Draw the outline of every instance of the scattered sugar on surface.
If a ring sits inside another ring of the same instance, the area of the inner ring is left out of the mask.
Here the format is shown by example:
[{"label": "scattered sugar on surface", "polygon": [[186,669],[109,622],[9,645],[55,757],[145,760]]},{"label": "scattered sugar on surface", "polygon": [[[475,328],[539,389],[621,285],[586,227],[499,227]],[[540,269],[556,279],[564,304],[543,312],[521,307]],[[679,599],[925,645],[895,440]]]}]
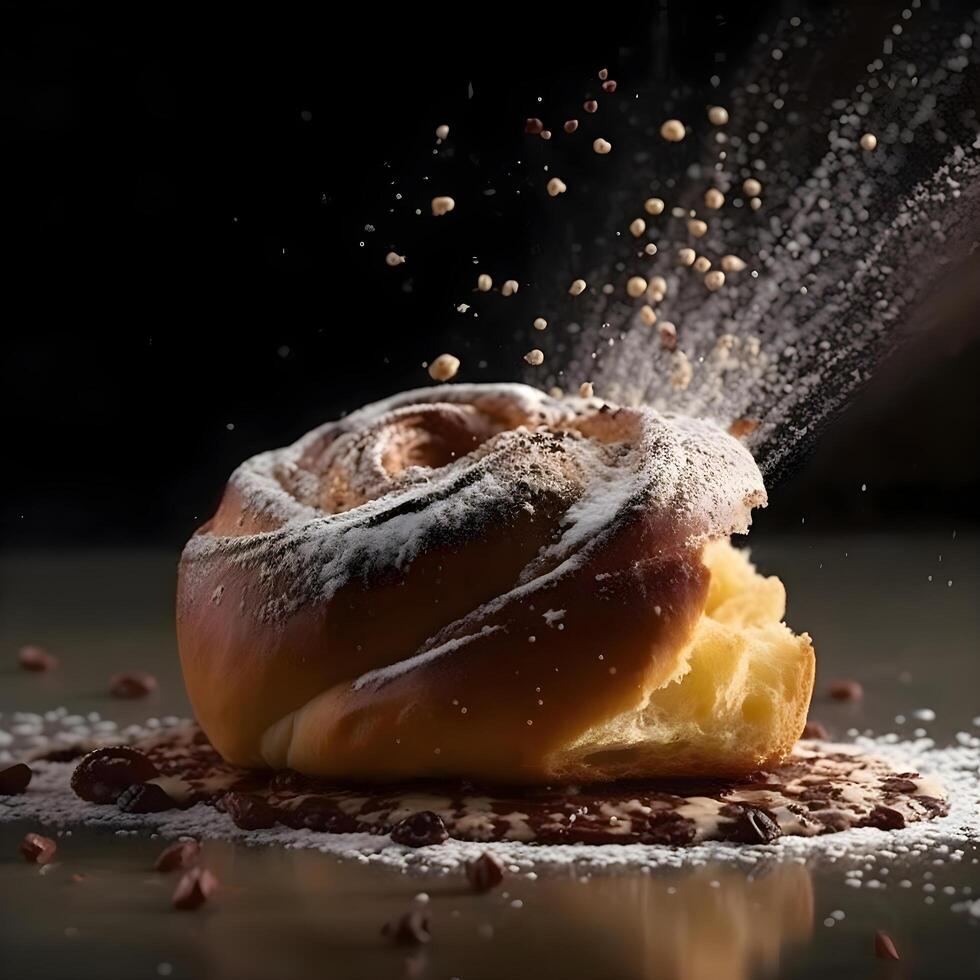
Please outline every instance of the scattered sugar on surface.
[{"label": "scattered sugar on surface", "polygon": [[[574,865],[587,875],[625,870],[684,868],[722,862],[748,870],[778,860],[838,867],[850,888],[906,887],[898,868],[928,857],[934,866],[965,861],[970,848],[980,846],[980,738],[961,732],[955,745],[938,747],[928,738],[900,742],[896,734],[855,738],[857,749],[884,758],[900,769],[917,771],[943,785],[949,797],[949,815],[890,833],[872,828],[856,828],[820,837],[784,837],[772,845],[746,846],[714,841],[681,849],[652,845],[531,845],[516,843],[474,843],[451,839],[440,845],[412,849],[393,844],[388,835],[332,834],[282,828],[243,831],[227,815],[201,803],[187,810],[145,815],[121,813],[116,807],[89,804],[72,794],[69,783],[75,763],[34,762],[35,775],[26,795],[0,798],[0,821],[30,821],[45,827],[93,826],[125,833],[152,831],[169,838],[185,836],[233,840],[250,844],[314,850],[357,861],[434,874],[457,873],[466,862],[489,850],[524,873]],[[11,762],[28,751],[61,747],[93,734],[92,723],[61,708],[43,715],[0,715],[0,730],[10,735],[5,748],[0,749],[0,762]],[[153,719],[141,726],[103,730],[106,744],[118,743],[119,735],[136,738],[160,730],[163,720]],[[954,909],[975,916],[977,900],[955,902]]]}]

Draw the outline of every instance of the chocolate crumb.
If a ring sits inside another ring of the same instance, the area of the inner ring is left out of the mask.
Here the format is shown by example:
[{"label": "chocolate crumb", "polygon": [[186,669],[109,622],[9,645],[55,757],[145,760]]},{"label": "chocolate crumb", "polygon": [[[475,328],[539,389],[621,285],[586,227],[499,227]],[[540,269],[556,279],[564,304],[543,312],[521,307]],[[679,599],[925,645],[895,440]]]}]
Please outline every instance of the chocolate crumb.
[{"label": "chocolate crumb", "polygon": [[838,679],[831,682],[828,688],[828,694],[832,699],[842,701],[860,701],[863,697],[863,687],[859,682],[848,679]]},{"label": "chocolate crumb", "polygon": [[18,659],[20,667],[25,670],[33,672],[45,672],[55,669],[58,665],[58,659],[37,645],[28,645],[21,648],[18,652]]},{"label": "chocolate crumb", "polygon": [[274,808],[258,798],[245,793],[235,792],[228,792],[222,799],[222,807],[231,817],[236,826],[244,830],[266,829],[275,825],[278,821]]},{"label": "chocolate crumb", "polygon": [[815,721],[807,721],[801,737],[807,739],[829,740],[829,733],[822,723]]},{"label": "chocolate crumb", "polygon": [[768,844],[779,838],[782,833],[776,820],[767,812],[760,808],[742,804],[729,804],[721,809],[721,815],[728,818],[733,822],[724,829],[725,835],[724,839],[745,844]]},{"label": "chocolate crumb", "polygon": [[149,782],[134,784],[126,788],[118,797],[116,801],[117,805],[121,811],[131,813],[150,813],[166,811],[178,807],[176,802],[159,784]]},{"label": "chocolate crumb", "polygon": [[116,746],[96,749],[86,755],[75,769],[71,779],[71,788],[80,798],[90,802],[104,804],[116,802],[121,794],[135,784],[146,782],[160,775],[155,766],[144,753],[126,746]]},{"label": "chocolate crumb", "polygon": [[382,928],[382,934],[400,945],[418,945],[427,944],[431,939],[430,919],[427,913],[420,909],[415,909],[403,915],[395,922],[386,923]]},{"label": "chocolate crumb", "polygon": [[868,826],[875,827],[882,830],[893,830],[902,829],[907,825],[903,814],[893,808],[876,804],[864,822]]},{"label": "chocolate crumb", "polygon": [[876,932],[874,942],[874,950],[876,958],[898,961],[900,957],[893,941],[887,933],[880,930]]},{"label": "chocolate crumb", "polygon": [[31,780],[33,773],[30,767],[22,762],[0,770],[0,796],[18,795],[25,792]]},{"label": "chocolate crumb", "polygon": [[172,903],[174,908],[180,910],[194,910],[200,907],[216,890],[218,886],[218,879],[206,868],[195,867],[186,872],[181,878],[173,894]]},{"label": "chocolate crumb", "polygon": [[154,870],[163,873],[168,873],[175,870],[188,868],[197,862],[201,850],[200,845],[195,841],[185,841],[174,843],[161,852],[154,865]]},{"label": "chocolate crumb", "polygon": [[466,863],[465,869],[467,880],[476,892],[488,892],[502,883],[504,876],[503,863],[497,858],[488,852],[484,852],[479,858]]},{"label": "chocolate crumb", "polygon": [[449,836],[443,820],[438,814],[428,810],[415,813],[407,817],[395,824],[391,831],[391,837],[394,842],[411,847],[419,847],[443,843]]},{"label": "chocolate crumb", "polygon": [[133,699],[145,697],[157,689],[157,682],[154,676],[146,673],[126,673],[115,675],[110,679],[109,692],[114,697],[124,699]]},{"label": "chocolate crumb", "polygon": [[48,864],[53,858],[57,850],[57,845],[55,841],[42,835],[33,832],[27,834],[23,839],[19,848],[21,854],[25,861],[41,865]]}]

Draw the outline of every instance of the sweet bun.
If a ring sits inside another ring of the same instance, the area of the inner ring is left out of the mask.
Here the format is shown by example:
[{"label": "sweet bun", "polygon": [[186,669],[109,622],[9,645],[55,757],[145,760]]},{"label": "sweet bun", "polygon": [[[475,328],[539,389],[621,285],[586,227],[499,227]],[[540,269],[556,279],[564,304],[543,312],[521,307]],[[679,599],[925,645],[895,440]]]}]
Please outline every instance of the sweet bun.
[{"label": "sweet bun", "polygon": [[239,765],[285,768],[333,779],[376,781],[435,776],[508,783],[595,780],[676,775],[734,775],[777,763],[803,729],[813,676],[812,646],[781,623],[785,597],[778,579],[763,579],[726,539],[748,528],[751,508],[766,503],[761,477],[748,451],[711,423],[587,399],[554,399],[521,385],[459,385],[404,393],[316,429],[288,448],[254,457],[233,473],[215,517],[190,540],[180,562],[177,614],[178,638],[186,684],[197,718],[220,754]]}]

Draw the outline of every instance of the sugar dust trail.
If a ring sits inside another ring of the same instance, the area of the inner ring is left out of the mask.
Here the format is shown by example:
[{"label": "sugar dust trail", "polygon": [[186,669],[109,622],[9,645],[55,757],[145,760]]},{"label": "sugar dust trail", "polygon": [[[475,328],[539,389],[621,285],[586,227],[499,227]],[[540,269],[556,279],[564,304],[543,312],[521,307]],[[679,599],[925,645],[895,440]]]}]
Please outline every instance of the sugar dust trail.
[{"label": "sugar dust trail", "polygon": [[[821,427],[839,411],[888,356],[932,327],[944,292],[966,291],[965,302],[977,304],[977,239],[980,234],[980,12],[959,4],[914,2],[855,25],[857,13],[837,11],[778,21],[758,42],[726,89],[716,76],[703,89],[665,92],[655,85],[622,102],[610,135],[621,160],[607,178],[608,228],[577,256],[576,272],[596,287],[571,314],[565,339],[549,351],[550,382],[572,391],[588,380],[600,396],[738,424],[770,483],[807,450]],[[688,137],[678,144],[664,139],[659,130],[668,116],[685,120]],[[728,118],[719,126],[709,118],[710,106],[725,106]],[[629,280],[637,275],[647,286],[646,295],[631,295]],[[651,195],[665,201],[660,216],[643,207]],[[636,238],[628,229],[641,216],[646,230]]]}]

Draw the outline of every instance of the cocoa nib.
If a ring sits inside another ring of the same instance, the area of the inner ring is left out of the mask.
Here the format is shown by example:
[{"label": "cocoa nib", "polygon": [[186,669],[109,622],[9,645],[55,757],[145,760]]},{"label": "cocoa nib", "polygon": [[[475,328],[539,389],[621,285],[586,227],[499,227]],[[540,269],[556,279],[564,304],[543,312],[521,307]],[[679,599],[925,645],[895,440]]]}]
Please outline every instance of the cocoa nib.
[{"label": "cocoa nib", "polygon": [[57,850],[57,845],[54,840],[36,833],[28,833],[23,839],[19,848],[22,856],[27,862],[43,865],[49,863],[53,858]]},{"label": "cocoa nib", "polygon": [[175,870],[187,868],[195,864],[200,854],[200,845],[195,841],[175,842],[160,853],[154,865],[154,870],[163,873],[167,873]]},{"label": "cocoa nib", "polygon": [[806,739],[829,740],[829,734],[824,725],[817,721],[807,721],[801,737]]},{"label": "cocoa nib", "polygon": [[113,697],[125,699],[132,699],[145,697],[157,689],[157,682],[154,676],[146,673],[125,673],[115,675],[110,679],[109,692]]},{"label": "cocoa nib", "polygon": [[86,754],[74,771],[71,780],[71,789],[81,798],[90,802],[104,804],[116,802],[120,795],[135,784],[146,782],[160,775],[155,766],[144,753],[126,746],[116,746],[97,749]]},{"label": "cocoa nib", "polygon": [[245,793],[229,792],[222,797],[222,807],[231,817],[236,826],[242,829],[248,830],[270,828],[278,822],[275,809],[258,798]]},{"label": "cocoa nib", "polygon": [[176,808],[177,803],[162,787],[155,783],[137,783],[130,786],[119,795],[116,802],[120,810],[131,813],[145,813],[160,812]]},{"label": "cocoa nib", "polygon": [[4,769],[0,770],[0,796],[18,795],[25,792],[31,780],[33,773],[28,765],[19,763]]},{"label": "cocoa nib", "polygon": [[173,894],[172,903],[174,908],[180,910],[194,910],[202,906],[216,890],[218,886],[218,879],[206,868],[195,867],[187,871],[181,878]]},{"label": "cocoa nib", "polygon": [[33,645],[21,647],[18,653],[18,662],[22,669],[33,672],[45,672],[55,669],[58,664],[57,658],[41,647]]},{"label": "cocoa nib", "polygon": [[382,934],[400,945],[419,945],[428,943],[431,939],[430,921],[427,913],[420,909],[415,909],[401,916],[397,921],[386,923],[382,928]]},{"label": "cocoa nib", "polygon": [[828,688],[828,693],[831,698],[835,700],[846,701],[860,701],[863,697],[863,687],[859,682],[848,679],[838,679],[831,682]]},{"label": "cocoa nib", "polygon": [[722,807],[721,814],[732,822],[723,827],[724,839],[745,844],[768,844],[781,836],[781,831],[777,822],[769,813],[760,808],[742,804],[732,804]]},{"label": "cocoa nib", "polygon": [[875,935],[874,946],[874,950],[876,958],[898,961],[900,957],[893,941],[889,935],[882,931],[877,931]]},{"label": "cocoa nib", "polygon": [[420,847],[428,845],[443,843],[449,836],[442,818],[432,811],[420,811],[407,817],[395,824],[391,831],[391,837],[394,842],[411,847]]},{"label": "cocoa nib", "polygon": [[476,892],[487,892],[501,884],[504,877],[503,865],[500,860],[488,852],[484,852],[480,857],[472,861],[467,862],[465,868],[467,880]]}]

